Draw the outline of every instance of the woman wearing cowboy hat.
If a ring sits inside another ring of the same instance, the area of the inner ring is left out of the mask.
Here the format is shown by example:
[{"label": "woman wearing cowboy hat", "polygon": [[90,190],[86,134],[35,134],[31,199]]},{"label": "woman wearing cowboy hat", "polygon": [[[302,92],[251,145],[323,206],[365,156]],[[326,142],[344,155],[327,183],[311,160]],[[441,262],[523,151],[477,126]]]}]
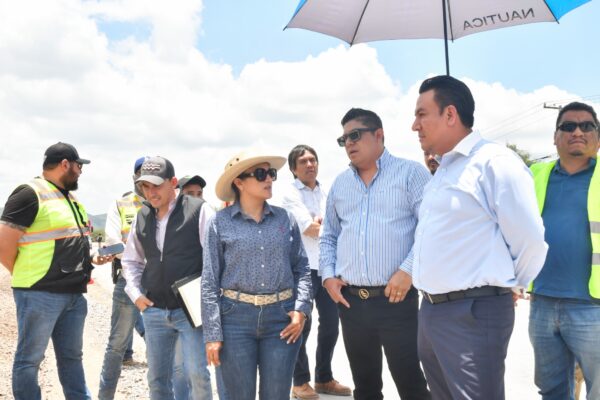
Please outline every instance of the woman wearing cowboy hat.
[{"label": "woman wearing cowboy hat", "polygon": [[256,370],[260,373],[259,398],[269,400],[289,398],[294,365],[302,338],[301,334],[305,320],[311,309],[310,298],[311,285],[310,270],[296,221],[286,210],[269,205],[266,200],[272,197],[272,185],[277,177],[277,172],[286,162],[284,157],[263,155],[250,152],[243,152],[232,158],[227,164],[216,186],[216,195],[225,202],[235,201],[232,205],[218,212],[209,224],[204,246],[204,265],[202,279],[202,316],[208,363],[220,367],[228,396],[233,400],[250,400],[256,397]]}]

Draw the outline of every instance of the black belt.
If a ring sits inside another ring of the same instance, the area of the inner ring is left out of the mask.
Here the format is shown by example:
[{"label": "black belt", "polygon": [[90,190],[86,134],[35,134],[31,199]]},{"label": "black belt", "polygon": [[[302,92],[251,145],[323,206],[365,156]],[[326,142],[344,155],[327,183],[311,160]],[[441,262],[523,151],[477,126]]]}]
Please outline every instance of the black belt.
[{"label": "black belt", "polygon": [[348,293],[357,296],[363,300],[373,297],[384,296],[385,294],[385,286],[370,287],[348,286],[347,289]]},{"label": "black belt", "polygon": [[484,286],[480,287],[457,291],[450,292],[442,294],[430,294],[422,291],[423,297],[432,304],[436,304],[468,298],[472,298],[488,296],[500,296],[511,292],[510,288],[491,286]]}]

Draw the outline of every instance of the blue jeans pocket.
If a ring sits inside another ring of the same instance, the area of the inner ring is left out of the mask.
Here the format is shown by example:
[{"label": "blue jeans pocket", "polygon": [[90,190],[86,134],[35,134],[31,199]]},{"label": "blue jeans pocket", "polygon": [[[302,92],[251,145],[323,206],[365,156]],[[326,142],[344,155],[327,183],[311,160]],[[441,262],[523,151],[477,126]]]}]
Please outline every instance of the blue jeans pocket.
[{"label": "blue jeans pocket", "polygon": [[237,308],[238,302],[222,296],[221,300],[221,304],[220,311],[222,316],[224,316],[230,314]]}]

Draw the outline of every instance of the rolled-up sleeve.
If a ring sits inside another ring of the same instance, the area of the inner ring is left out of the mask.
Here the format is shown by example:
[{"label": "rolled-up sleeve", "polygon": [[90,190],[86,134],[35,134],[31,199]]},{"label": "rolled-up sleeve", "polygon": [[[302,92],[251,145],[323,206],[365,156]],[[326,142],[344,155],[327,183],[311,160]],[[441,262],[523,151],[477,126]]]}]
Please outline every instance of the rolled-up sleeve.
[{"label": "rolled-up sleeve", "polygon": [[338,238],[341,232],[341,224],[335,208],[336,187],[334,182],[334,184],[331,188],[326,204],[326,210],[323,225],[322,235],[320,237],[319,248],[320,252],[319,257],[319,269],[320,275],[323,281],[327,279],[335,276],[335,268],[337,256],[337,244]]},{"label": "rolled-up sleeve", "polygon": [[204,238],[203,251],[203,261],[202,284],[201,296],[202,308],[202,317],[204,341],[209,342],[223,341],[220,313],[220,278],[224,263],[223,251],[217,227],[217,218],[213,215],[208,222]]},{"label": "rolled-up sleeve", "polygon": [[311,305],[312,299],[312,286],[311,273],[307,256],[301,238],[299,227],[295,219],[292,214],[288,212],[290,220],[292,242],[290,252],[290,262],[294,278],[294,286],[296,294],[295,310],[302,312],[306,315],[310,315],[312,307]]},{"label": "rolled-up sleeve", "polygon": [[542,268],[545,260],[548,247],[544,240],[544,226],[538,209],[532,176],[530,172],[520,160],[515,160],[511,154],[501,157],[494,158],[489,164],[484,185],[490,208],[495,210],[498,224],[513,260],[517,287],[524,288],[538,275]]}]

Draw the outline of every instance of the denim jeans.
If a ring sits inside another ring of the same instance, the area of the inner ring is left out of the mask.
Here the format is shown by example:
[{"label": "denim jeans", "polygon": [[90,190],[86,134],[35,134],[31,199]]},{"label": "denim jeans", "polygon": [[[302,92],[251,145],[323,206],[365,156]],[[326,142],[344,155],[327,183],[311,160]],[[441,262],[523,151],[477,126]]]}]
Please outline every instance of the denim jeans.
[{"label": "denim jeans", "polygon": [[100,378],[98,399],[103,400],[108,400],[113,399],[122,368],[122,364],[125,354],[133,339],[133,329],[140,317],[140,313],[138,309],[125,293],[124,289],[126,282],[124,278],[120,275],[114,287],[112,299],[111,330],[106,349]]},{"label": "denim jeans", "polygon": [[175,309],[171,310],[149,307],[142,313],[146,330],[145,334],[148,365],[148,382],[150,393],[150,398],[154,400],[173,399],[174,395],[172,381],[172,377],[175,354],[176,341],[180,339],[183,352],[184,373],[190,385],[190,398],[197,399],[212,399],[210,376],[207,366],[206,355],[202,332],[202,328],[193,328],[188,321],[182,309]]},{"label": "denim jeans", "polygon": [[[315,383],[327,383],[334,379],[333,377],[331,364],[339,333],[339,318],[337,305],[333,301],[323,286],[317,270],[311,270],[312,288],[312,293],[318,312],[318,325],[315,372]],[[300,348],[297,360],[295,366],[293,380],[294,386],[299,386],[311,381],[310,371],[306,349],[306,343],[311,330],[312,318],[309,318],[306,322],[303,332],[303,342]]]},{"label": "denim jeans", "polygon": [[41,399],[41,392],[38,383],[38,371],[50,338],[52,338],[57,364],[59,377],[66,400],[92,399],[86,386],[82,358],[83,332],[84,324],[87,313],[87,302],[83,294],[58,293],[30,290],[13,289],[13,294],[16,306],[18,333],[17,349],[15,354],[12,375],[12,384],[14,399],[19,400],[36,400]]},{"label": "denim jeans", "polygon": [[563,299],[537,295],[532,295],[530,309],[529,332],[530,339],[534,349],[535,359],[535,382],[544,400],[565,399],[574,399],[574,370],[575,360],[579,363],[584,376],[587,390],[587,399],[600,399],[600,304],[582,300]]},{"label": "denim jeans", "polygon": [[[135,330],[136,330],[139,335],[139,336],[143,338],[144,336],[145,331],[143,323],[143,319],[141,315],[140,314],[134,325]],[[133,335],[132,334],[131,339],[128,343],[126,351],[125,351],[123,359],[125,360],[129,360],[133,358]],[[114,303],[113,306],[114,308]]]},{"label": "denim jeans", "polygon": [[294,300],[292,299],[265,306],[256,306],[222,297],[221,302],[221,318],[223,334],[223,345],[220,355],[222,375],[228,398],[232,400],[254,400],[256,396],[256,379],[257,367],[260,376],[259,391],[259,400],[272,400],[289,399],[295,362],[302,339],[290,344],[280,338],[280,332],[290,323],[290,318],[286,313],[294,309]]}]

